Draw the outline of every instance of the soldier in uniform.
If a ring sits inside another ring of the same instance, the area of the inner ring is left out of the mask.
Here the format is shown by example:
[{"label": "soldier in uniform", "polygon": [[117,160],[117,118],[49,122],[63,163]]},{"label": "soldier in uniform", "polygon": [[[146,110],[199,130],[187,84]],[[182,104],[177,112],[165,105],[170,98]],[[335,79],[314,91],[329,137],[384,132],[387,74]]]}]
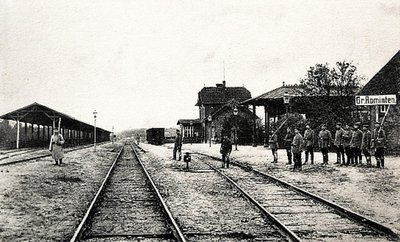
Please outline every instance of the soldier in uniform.
[{"label": "soldier in uniform", "polygon": [[232,150],[232,143],[226,134],[224,136],[223,134],[223,139],[221,143],[220,153],[222,154],[222,168],[225,168],[225,163],[226,165],[226,167],[229,168],[230,160],[230,154]]},{"label": "soldier in uniform", "polygon": [[[361,144],[362,151],[365,157],[367,166],[370,167],[371,165],[371,156],[370,152],[371,142],[372,135],[368,128],[368,125],[366,124],[364,125],[363,126],[362,145]],[[360,162],[361,164],[361,161]]]},{"label": "soldier in uniform", "polygon": [[182,160],[181,159],[181,155],[182,141],[182,137],[179,130],[176,130],[176,136],[174,145],[173,154],[173,159],[176,160],[176,154],[178,151],[179,158],[178,156],[178,161]]},{"label": "soldier in uniform", "polygon": [[309,124],[307,124],[306,127],[306,129],[304,133],[305,149],[306,147],[305,154],[305,160],[304,164],[307,164],[309,155],[310,155],[311,164],[314,164],[314,149],[313,151],[314,145],[314,140],[315,134],[313,130],[311,129]]},{"label": "soldier in uniform", "polygon": [[50,142],[49,149],[52,153],[52,157],[55,161],[55,165],[61,165],[64,157],[63,147],[62,146],[64,143],[64,139],[62,135],[60,134],[58,129],[54,129],[54,133],[51,137]]},{"label": "soldier in uniform", "polygon": [[272,163],[277,163],[278,161],[278,152],[277,154],[278,146],[278,139],[276,133],[273,133],[271,130],[270,134],[269,145],[271,149],[273,157],[273,159]]},{"label": "soldier in uniform", "polygon": [[321,150],[323,157],[323,164],[328,164],[329,159],[328,154],[328,150],[332,142],[332,136],[330,131],[326,129],[326,125],[324,124],[323,124],[319,133],[319,146]]},{"label": "soldier in uniform", "polygon": [[296,170],[302,170],[301,154],[303,147],[303,142],[304,142],[303,138],[298,129],[295,129],[295,135],[292,142],[292,150],[294,158],[294,164],[293,171]]},{"label": "soldier in uniform", "polygon": [[385,149],[386,135],[384,131],[381,127],[381,124],[377,122],[375,125],[375,128],[372,133],[372,138],[371,140],[372,146],[375,150],[375,156],[377,164],[377,167],[380,168],[380,167],[384,168],[384,153]]},{"label": "soldier in uniform", "polygon": [[[351,140],[350,142],[350,146],[352,151],[352,159],[351,161],[354,166],[358,165],[358,161],[361,155],[362,136],[362,132],[359,128],[359,123],[355,123],[354,126],[354,127]],[[360,161],[360,166],[361,164],[361,159]]]},{"label": "soldier in uniform", "polygon": [[288,163],[286,164],[292,164],[292,157],[291,146],[293,139],[294,135],[289,126],[287,129],[287,132],[284,138],[284,143],[288,159]]},{"label": "soldier in uniform", "polygon": [[347,159],[346,163],[343,161],[342,165],[347,164],[345,165],[350,165],[350,162],[352,158],[352,154],[350,144],[352,135],[352,131],[350,129],[349,125],[346,124],[344,127],[344,132],[342,138],[343,145]]},{"label": "soldier in uniform", "polygon": [[334,164],[344,164],[345,162],[344,150],[343,141],[343,135],[345,131],[342,127],[342,125],[339,121],[336,125],[336,129],[337,129],[335,133],[334,145],[337,155],[337,162]]}]

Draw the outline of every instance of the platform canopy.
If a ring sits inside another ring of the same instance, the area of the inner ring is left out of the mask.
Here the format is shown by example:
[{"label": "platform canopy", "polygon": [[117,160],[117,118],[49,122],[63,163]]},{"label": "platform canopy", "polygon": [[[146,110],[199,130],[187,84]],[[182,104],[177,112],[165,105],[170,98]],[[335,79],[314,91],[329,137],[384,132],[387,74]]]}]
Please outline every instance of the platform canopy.
[{"label": "platform canopy", "polygon": [[[54,123],[56,128],[58,126],[59,118],[61,118],[61,128],[73,130],[89,131],[93,130],[94,126],[78,120],[68,115],[50,108],[41,104],[35,102],[31,104],[0,116],[0,119],[13,120],[28,123],[41,125],[48,126],[53,126]],[[96,128],[98,132],[110,132],[100,128]]]}]

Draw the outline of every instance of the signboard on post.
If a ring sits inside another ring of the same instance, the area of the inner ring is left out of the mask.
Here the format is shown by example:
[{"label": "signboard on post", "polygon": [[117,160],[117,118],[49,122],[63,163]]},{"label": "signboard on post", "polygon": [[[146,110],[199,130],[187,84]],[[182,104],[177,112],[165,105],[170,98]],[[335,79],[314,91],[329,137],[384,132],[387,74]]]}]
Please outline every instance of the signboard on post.
[{"label": "signboard on post", "polygon": [[368,106],[387,105],[394,105],[398,102],[397,101],[396,95],[357,95],[359,96],[355,96],[355,104],[358,106]]}]

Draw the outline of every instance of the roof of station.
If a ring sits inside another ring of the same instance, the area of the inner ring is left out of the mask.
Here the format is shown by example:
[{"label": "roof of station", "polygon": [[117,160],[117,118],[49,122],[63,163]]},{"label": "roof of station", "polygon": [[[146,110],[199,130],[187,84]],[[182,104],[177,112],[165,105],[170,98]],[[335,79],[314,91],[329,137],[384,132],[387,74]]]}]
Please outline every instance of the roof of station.
[{"label": "roof of station", "polygon": [[303,90],[302,86],[298,85],[284,85],[282,86],[262,94],[258,96],[244,101],[242,104],[247,105],[265,105],[267,102],[279,100],[283,103],[283,98],[285,93],[292,97],[297,96],[302,96],[301,94]]},{"label": "roof of station", "polygon": [[177,125],[181,125],[180,124],[184,125],[197,124],[201,124],[201,120],[199,119],[179,119],[177,123]]},{"label": "roof of station", "polygon": [[398,94],[400,91],[400,49],[388,62],[380,71],[375,74],[372,78],[364,87],[359,94],[364,95],[377,95],[394,94]]},{"label": "roof of station", "polygon": [[226,81],[221,84],[217,84],[216,87],[204,87],[198,94],[198,100],[196,106],[206,105],[211,104],[223,104],[232,99],[234,99],[240,102],[244,101],[251,98],[251,93],[244,87],[226,87]]},{"label": "roof of station", "polygon": [[[58,126],[58,121],[61,117],[61,128],[65,128],[75,130],[92,131],[94,126],[78,120],[68,115],[50,108],[36,102],[31,104],[0,116],[0,119],[15,120],[20,120],[20,122],[50,126],[54,125],[53,124],[53,120],[56,120],[56,126]],[[96,128],[98,131],[111,132],[106,130],[99,128]]]}]

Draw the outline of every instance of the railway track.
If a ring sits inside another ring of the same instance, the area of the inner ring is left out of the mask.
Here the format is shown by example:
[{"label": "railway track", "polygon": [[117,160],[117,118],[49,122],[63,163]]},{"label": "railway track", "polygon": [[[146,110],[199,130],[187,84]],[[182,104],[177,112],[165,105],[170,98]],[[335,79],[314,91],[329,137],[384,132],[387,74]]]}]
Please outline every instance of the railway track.
[{"label": "railway track", "polygon": [[389,228],[377,222],[309,192],[248,166],[243,165],[237,162],[232,162],[234,166],[229,169],[218,170],[220,158],[197,153],[203,157],[207,157],[206,163],[234,186],[247,198],[276,223],[291,241],[335,241],[339,240],[348,241],[396,241],[400,240],[398,235]]},{"label": "railway track", "polygon": [[186,241],[180,229],[177,225],[154,183],[142,163],[132,145],[124,145],[119,152],[91,203],[86,213],[70,241],[97,241],[112,240],[121,241],[151,239],[151,241]]},{"label": "railway track", "polygon": [[[10,161],[5,161],[5,160],[10,158],[11,157],[0,158],[0,167],[2,166],[6,166],[16,164],[25,162],[33,160],[47,157],[52,156],[51,152],[50,152],[46,149],[33,149],[31,150],[27,150],[21,153],[19,153],[18,152],[18,156],[23,154],[23,155],[27,155],[28,153],[32,153],[36,152],[39,153],[38,155],[21,159],[14,160]],[[79,146],[74,148],[69,149],[65,149],[64,152],[67,153],[83,149],[91,147],[93,145],[87,145],[83,146]],[[17,156],[17,155],[15,155],[13,156]]]}]

